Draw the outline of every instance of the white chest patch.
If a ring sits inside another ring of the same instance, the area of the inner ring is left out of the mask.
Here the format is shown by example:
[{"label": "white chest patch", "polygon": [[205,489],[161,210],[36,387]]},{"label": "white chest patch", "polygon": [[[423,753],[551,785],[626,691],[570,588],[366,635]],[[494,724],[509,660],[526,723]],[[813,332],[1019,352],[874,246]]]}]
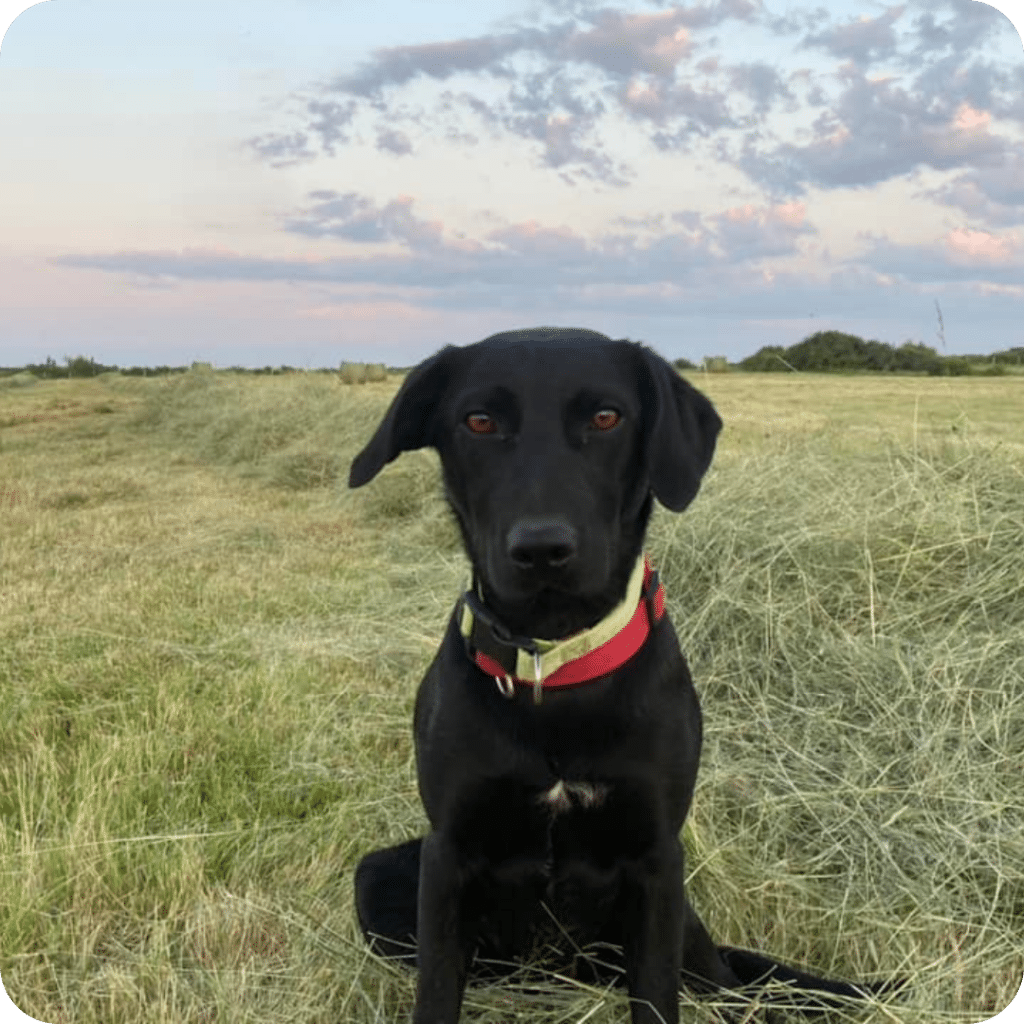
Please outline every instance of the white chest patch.
[{"label": "white chest patch", "polygon": [[604,785],[584,782],[568,782],[560,779],[550,789],[538,795],[538,802],[556,814],[565,812],[576,806],[590,808],[599,807],[607,796],[608,787]]}]

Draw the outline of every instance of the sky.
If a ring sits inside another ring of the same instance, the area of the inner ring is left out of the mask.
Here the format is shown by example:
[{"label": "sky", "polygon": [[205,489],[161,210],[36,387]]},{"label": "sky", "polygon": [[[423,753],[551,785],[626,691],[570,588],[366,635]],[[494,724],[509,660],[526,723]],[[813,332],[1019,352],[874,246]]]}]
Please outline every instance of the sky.
[{"label": "sky", "polygon": [[838,329],[895,344],[921,341],[949,354],[990,352],[1024,344],[1024,56],[1022,0],[907,0],[903,2],[767,0],[343,0],[229,0],[165,3],[118,0],[46,0],[33,6],[0,0],[0,117],[0,367],[82,355],[117,365],[332,366],[349,359],[408,366],[445,344],[466,344],[501,330],[539,325],[581,326],[646,342],[670,358],[745,357],[765,345],[791,345],[817,330]]}]

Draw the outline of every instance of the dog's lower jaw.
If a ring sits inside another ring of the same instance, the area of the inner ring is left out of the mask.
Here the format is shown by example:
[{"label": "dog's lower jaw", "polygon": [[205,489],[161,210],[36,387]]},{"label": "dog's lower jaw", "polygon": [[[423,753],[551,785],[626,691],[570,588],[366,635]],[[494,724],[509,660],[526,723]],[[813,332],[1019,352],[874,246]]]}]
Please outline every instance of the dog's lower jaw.
[{"label": "dog's lower jaw", "polygon": [[484,603],[507,629],[514,634],[539,639],[558,641],[592,628],[613,611],[625,595],[632,571],[641,553],[639,544],[636,548],[609,558],[609,569],[588,587],[575,582],[545,581],[542,585],[512,587],[496,586],[493,580],[497,574],[480,570],[474,560],[474,576]]}]

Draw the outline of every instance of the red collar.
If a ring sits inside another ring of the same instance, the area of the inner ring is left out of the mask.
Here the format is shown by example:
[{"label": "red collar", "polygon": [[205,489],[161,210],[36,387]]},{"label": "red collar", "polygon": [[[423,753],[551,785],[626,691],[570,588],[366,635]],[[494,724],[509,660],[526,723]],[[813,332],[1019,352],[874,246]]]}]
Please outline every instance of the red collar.
[{"label": "red collar", "polygon": [[[513,635],[492,617],[473,592],[466,593],[462,600],[460,623],[469,656],[481,670],[494,677],[502,694],[511,697],[514,693],[513,684],[531,686],[538,701],[542,690],[576,685],[595,680],[616,670],[637,653],[646,641],[654,624],[664,616],[665,590],[645,557],[640,599],[625,624],[608,639],[577,657],[566,660],[563,650],[588,646],[586,634],[599,635],[603,622],[585,632],[558,642],[543,642]],[[544,675],[544,661],[558,661],[558,667]],[[530,666],[533,671],[523,675],[525,666]],[[622,613],[616,608],[608,618]]]}]

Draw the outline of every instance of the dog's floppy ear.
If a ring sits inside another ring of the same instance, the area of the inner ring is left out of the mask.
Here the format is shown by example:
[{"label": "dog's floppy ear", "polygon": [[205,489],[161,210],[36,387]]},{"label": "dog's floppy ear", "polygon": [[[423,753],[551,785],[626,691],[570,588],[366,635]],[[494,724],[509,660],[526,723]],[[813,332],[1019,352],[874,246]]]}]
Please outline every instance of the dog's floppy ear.
[{"label": "dog's floppy ear", "polygon": [[407,376],[372,438],[351,463],[348,486],[356,489],[374,478],[386,464],[395,459],[400,453],[432,445],[432,426],[433,414],[449,381],[455,354],[460,350],[452,346],[447,346],[412,370]]},{"label": "dog's floppy ear", "polygon": [[637,350],[643,363],[640,381],[647,426],[645,440],[649,481],[654,494],[663,505],[672,511],[681,511],[695,499],[703,476],[711,463],[722,422],[709,399],[681,377],[674,367],[650,350],[638,345]]}]

